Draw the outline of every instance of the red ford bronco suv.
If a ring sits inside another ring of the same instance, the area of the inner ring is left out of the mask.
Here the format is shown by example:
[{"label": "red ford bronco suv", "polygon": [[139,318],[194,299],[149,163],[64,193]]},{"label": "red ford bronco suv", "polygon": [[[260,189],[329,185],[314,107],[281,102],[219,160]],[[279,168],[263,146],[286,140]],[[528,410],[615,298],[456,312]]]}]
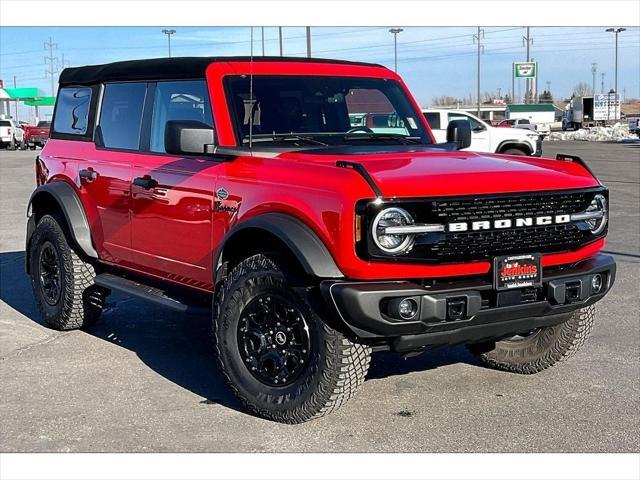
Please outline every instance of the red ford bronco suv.
[{"label": "red ford bronco suv", "polygon": [[[37,304],[48,326],[62,330],[87,327],[98,319],[108,293],[115,290],[183,312],[210,312],[219,367],[232,390],[252,413],[280,422],[297,423],[325,415],[342,405],[365,379],[372,351],[387,349],[405,354],[462,343],[490,367],[525,374],[537,373],[572,355],[587,338],[594,320],[594,304],[608,292],[614,282],[615,262],[602,253],[608,222],[608,192],[579,158],[563,154],[553,159],[460,152],[470,144],[470,125],[463,119],[449,123],[446,143],[436,144],[419,107],[398,75],[380,65],[316,59],[235,57],[151,59],[65,69],[61,75],[50,138],[36,161],[37,187],[29,201],[26,258]],[[376,114],[395,117],[394,131],[357,124],[359,116]]]}]

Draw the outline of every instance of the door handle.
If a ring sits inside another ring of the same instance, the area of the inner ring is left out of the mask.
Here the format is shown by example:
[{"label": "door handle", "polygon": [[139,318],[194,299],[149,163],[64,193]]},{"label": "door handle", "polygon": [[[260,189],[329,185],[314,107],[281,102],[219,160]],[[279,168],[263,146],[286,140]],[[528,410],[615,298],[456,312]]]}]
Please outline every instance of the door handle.
[{"label": "door handle", "polygon": [[79,179],[84,180],[89,183],[97,179],[99,173],[95,171],[90,167],[86,169],[81,169],[79,172]]},{"label": "door handle", "polygon": [[158,184],[158,182],[154,179],[149,176],[150,175],[146,175],[142,177],[136,177],[133,182],[133,185],[149,190],[155,188]]}]

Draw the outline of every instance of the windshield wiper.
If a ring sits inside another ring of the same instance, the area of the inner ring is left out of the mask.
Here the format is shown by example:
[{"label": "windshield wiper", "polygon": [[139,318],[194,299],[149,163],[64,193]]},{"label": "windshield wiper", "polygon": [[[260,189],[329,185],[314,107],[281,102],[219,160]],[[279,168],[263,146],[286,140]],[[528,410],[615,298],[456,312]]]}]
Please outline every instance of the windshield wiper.
[{"label": "windshield wiper", "polygon": [[421,139],[420,137],[415,137],[398,134],[372,133],[353,133],[351,134],[345,134],[343,138],[346,140],[395,140],[401,143],[406,144],[419,144]]},{"label": "windshield wiper", "polygon": [[[253,135],[253,141],[259,141],[257,142],[268,141],[299,141],[314,145],[328,146],[328,144],[319,140],[313,138],[313,137],[296,134],[263,134]],[[245,137],[245,141],[249,138]]]}]

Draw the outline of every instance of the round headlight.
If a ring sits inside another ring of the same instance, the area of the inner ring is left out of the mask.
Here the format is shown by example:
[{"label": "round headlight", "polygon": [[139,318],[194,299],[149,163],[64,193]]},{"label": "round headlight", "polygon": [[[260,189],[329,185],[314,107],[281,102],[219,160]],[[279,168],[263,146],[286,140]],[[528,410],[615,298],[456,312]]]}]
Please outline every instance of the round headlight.
[{"label": "round headlight", "polygon": [[585,222],[588,226],[592,234],[596,235],[600,233],[605,229],[608,220],[607,201],[604,195],[600,194],[596,194],[585,212],[602,212],[602,217],[586,220]]},{"label": "round headlight", "polygon": [[375,218],[372,227],[372,233],[373,239],[377,247],[388,254],[397,255],[407,252],[413,247],[414,241],[414,234],[389,234],[385,233],[386,228],[391,227],[398,227],[412,225],[414,222],[410,214],[402,208],[393,207],[382,210]]}]

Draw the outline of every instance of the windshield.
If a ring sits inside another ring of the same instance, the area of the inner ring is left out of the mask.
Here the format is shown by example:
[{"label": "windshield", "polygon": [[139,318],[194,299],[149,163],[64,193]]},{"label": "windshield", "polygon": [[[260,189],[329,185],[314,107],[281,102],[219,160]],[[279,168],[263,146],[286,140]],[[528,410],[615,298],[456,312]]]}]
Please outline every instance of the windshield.
[{"label": "windshield", "polygon": [[38,121],[37,127],[49,128],[51,124],[51,122],[49,121],[40,121],[39,123]]},{"label": "windshield", "polygon": [[248,145],[250,125],[252,123],[252,142],[273,145],[296,143],[312,145],[349,145],[365,142],[369,144],[399,144],[414,143],[427,144],[431,142],[426,130],[402,87],[396,81],[387,79],[317,76],[254,76],[252,87],[248,75],[226,78],[226,85],[229,104],[239,144]]}]

